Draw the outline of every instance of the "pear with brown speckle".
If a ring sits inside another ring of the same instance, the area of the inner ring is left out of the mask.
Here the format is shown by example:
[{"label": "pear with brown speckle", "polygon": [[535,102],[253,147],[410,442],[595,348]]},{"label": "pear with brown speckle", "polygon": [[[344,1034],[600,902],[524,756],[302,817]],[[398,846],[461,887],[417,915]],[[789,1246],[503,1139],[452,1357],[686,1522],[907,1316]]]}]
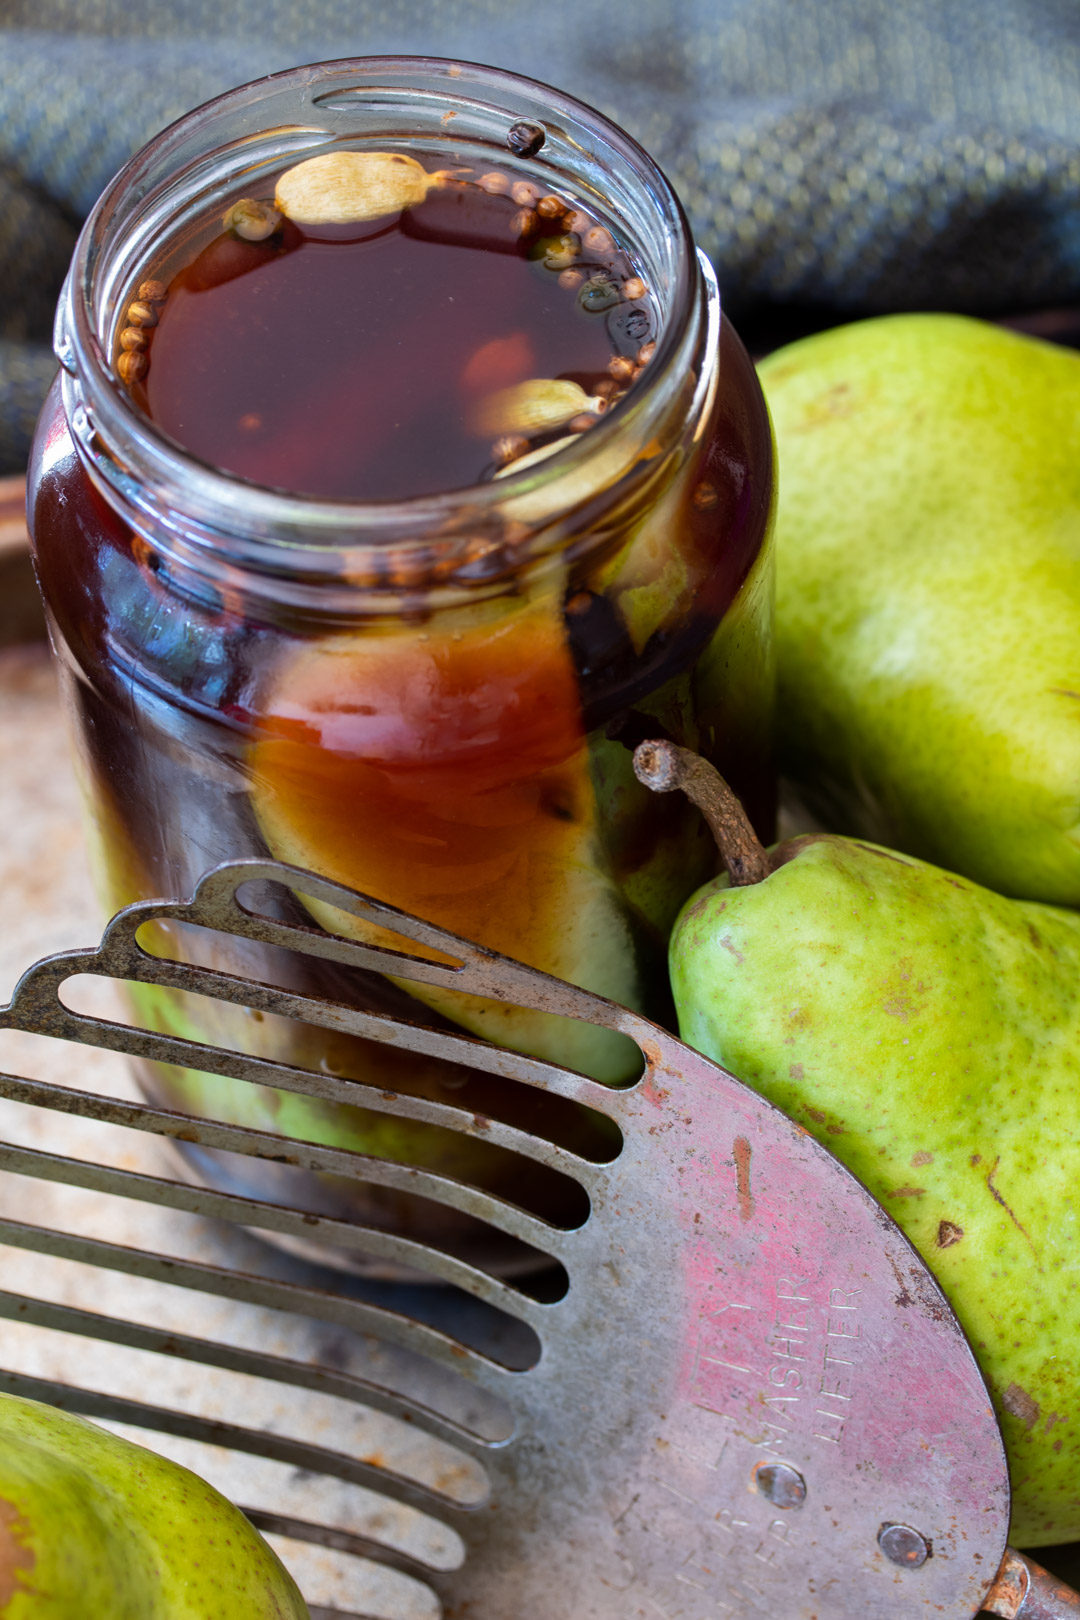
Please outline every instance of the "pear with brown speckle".
[{"label": "pear with brown speckle", "polygon": [[1080,1538],[1080,914],[1042,904],[1012,900],[917,859],[843,837],[817,834],[780,844],[749,874],[728,856],[738,887],[726,875],[702,887],[682,909],[670,942],[670,968],[681,1037],[756,1089],[811,1132],[860,1178],[912,1241],[940,1282],[971,1341],[1001,1420],[1013,1484],[1013,1544],[1033,1547]]},{"label": "pear with brown speckle", "polygon": [[71,1414],[19,1397],[0,1394],[0,1617],[4,1620],[222,1620],[308,1620],[309,1611],[291,1577],[245,1516],[201,1478],[180,1466]]},{"label": "pear with brown speckle", "polygon": [[981,321],[945,314],[883,316],[823,332],[770,354],[759,370],[778,438],[777,622],[779,762],[824,826],[901,848],[1016,897],[1080,906],[1080,364],[1076,352]]}]

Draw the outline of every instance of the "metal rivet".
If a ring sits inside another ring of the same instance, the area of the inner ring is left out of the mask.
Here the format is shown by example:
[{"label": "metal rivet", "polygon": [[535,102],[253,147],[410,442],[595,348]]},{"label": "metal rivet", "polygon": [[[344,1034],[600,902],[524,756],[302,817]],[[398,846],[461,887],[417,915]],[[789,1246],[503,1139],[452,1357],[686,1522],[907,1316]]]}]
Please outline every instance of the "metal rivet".
[{"label": "metal rivet", "polygon": [[804,1503],[807,1492],[805,1480],[793,1467],[780,1463],[766,1463],[755,1466],[753,1477],[756,1490],[775,1506],[784,1509],[799,1508]]},{"label": "metal rivet", "polygon": [[910,1526],[900,1523],[883,1523],[877,1535],[878,1545],[889,1560],[902,1567],[917,1568],[923,1565],[932,1554],[932,1544],[925,1536]]},{"label": "metal rivet", "polygon": [[546,136],[545,130],[541,126],[525,121],[519,121],[510,128],[506,138],[507,144],[511,151],[522,158],[531,158],[539,152],[544,144]]}]

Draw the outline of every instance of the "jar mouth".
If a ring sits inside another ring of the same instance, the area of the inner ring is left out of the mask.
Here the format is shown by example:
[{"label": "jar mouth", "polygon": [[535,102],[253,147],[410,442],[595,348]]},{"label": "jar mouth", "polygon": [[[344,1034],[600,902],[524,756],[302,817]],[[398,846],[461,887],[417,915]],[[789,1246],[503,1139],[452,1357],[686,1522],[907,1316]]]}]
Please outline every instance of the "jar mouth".
[{"label": "jar mouth", "polygon": [[[603,115],[557,89],[493,67],[432,58],[387,56],[348,59],[296,68],[244,85],[183,116],[135,155],[108,186],[82,230],[59,307],[55,334],[68,419],[88,471],[158,544],[212,552],[258,573],[347,573],[362,555],[388,547],[446,551],[457,539],[515,525],[530,532],[517,541],[531,555],[560,546],[566,519],[603,486],[631,473],[677,400],[685,413],[688,382],[715,360],[701,350],[707,303],[716,303],[715,284],[706,266],[704,281],[681,204],[661,170],[637,142]],[[623,233],[645,265],[660,315],[656,351],[646,371],[619,405],[563,449],[527,467],[465,488],[401,499],[325,499],[261,486],[195,458],[160,431],[135,404],[108,362],[116,310],[154,248],[175,233],[178,216],[205,210],[237,185],[330,147],[362,144],[375,137],[384,142],[452,145],[581,199]],[[505,136],[522,120],[542,126],[544,146],[526,161],[516,160]]]}]

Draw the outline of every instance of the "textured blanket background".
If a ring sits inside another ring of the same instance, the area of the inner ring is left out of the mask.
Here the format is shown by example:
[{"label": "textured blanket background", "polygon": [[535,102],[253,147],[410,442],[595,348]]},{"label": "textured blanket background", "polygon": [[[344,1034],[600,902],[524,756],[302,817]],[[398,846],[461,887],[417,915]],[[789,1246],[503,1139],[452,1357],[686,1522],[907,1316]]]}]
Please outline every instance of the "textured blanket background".
[{"label": "textured blanket background", "polygon": [[163,124],[235,83],[305,61],[374,53],[429,53],[493,63],[555,83],[613,115],[654,153],[680,190],[700,242],[717,262],[728,308],[738,324],[782,331],[797,311],[823,322],[887,309],[944,307],[994,315],[1080,301],[1080,0],[536,0],[180,0],[138,8],[123,0],[0,0],[0,473],[22,468],[36,410],[53,369],[49,348],[52,308],[82,218],[116,167]]}]

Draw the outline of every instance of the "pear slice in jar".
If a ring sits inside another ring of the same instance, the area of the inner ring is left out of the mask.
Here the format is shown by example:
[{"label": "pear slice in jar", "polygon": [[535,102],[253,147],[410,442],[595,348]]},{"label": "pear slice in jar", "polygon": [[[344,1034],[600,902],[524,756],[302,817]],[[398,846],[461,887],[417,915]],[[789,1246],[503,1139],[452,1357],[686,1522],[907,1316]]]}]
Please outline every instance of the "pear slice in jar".
[{"label": "pear slice in jar", "polygon": [[[637,951],[625,907],[605,859],[575,676],[557,597],[461,619],[459,626],[338,635],[296,645],[265,693],[249,759],[254,813],[273,855],[365,892],[621,1003],[641,1004]],[[472,1032],[536,1056],[566,1064],[615,1083],[637,1073],[639,1055],[622,1036],[583,1024],[407,981],[409,992]],[[303,899],[316,919],[336,932],[400,948],[400,941],[340,912]]]}]

